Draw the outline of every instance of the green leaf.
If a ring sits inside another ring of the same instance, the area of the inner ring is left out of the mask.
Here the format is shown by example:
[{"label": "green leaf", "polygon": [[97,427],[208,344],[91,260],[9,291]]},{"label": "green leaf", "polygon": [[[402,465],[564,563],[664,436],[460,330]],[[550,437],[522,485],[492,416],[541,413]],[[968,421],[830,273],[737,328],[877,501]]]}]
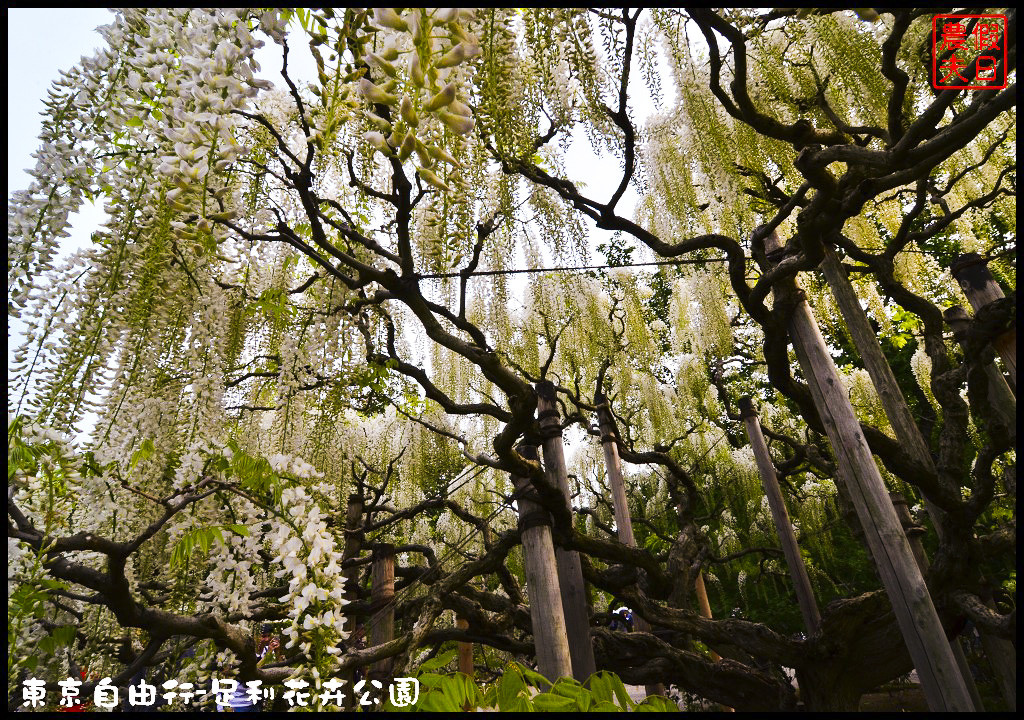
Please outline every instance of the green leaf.
[{"label": "green leaf", "polygon": [[458,674],[446,677],[444,682],[441,684],[440,689],[445,696],[457,709],[461,710],[465,705],[467,701],[467,695],[465,686],[461,681]]},{"label": "green leaf", "polygon": [[143,121],[140,117],[136,116],[127,120],[126,125],[133,127],[140,127],[143,125]]},{"label": "green leaf", "polygon": [[213,534],[211,530],[207,528],[200,530],[197,536],[197,542],[203,554],[208,554],[213,538]]},{"label": "green leaf", "polygon": [[576,703],[574,699],[551,693],[542,693],[533,698],[533,703],[536,709],[545,712],[568,712],[576,709]]},{"label": "green leaf", "polygon": [[491,684],[483,691],[479,702],[479,706],[487,708],[494,707],[497,703],[497,687],[495,684]]},{"label": "green leaf", "polygon": [[421,673],[416,676],[423,686],[429,688],[439,688],[445,679],[445,676],[434,673],[428,673]]},{"label": "green leaf", "polygon": [[539,673],[525,666],[519,665],[520,670],[523,676],[529,683],[531,685],[540,689],[544,689],[549,687],[553,684],[549,680]]},{"label": "green leaf", "polygon": [[554,694],[574,700],[578,695],[583,686],[573,678],[569,677],[564,677],[557,680],[555,684],[551,686],[550,693]]},{"label": "green leaf", "polygon": [[620,706],[624,710],[628,710],[632,709],[634,705],[620,678],[616,675],[612,673],[606,673],[606,677],[617,699]]},{"label": "green leaf", "polygon": [[502,676],[498,683],[497,695],[498,707],[501,712],[505,712],[512,711],[513,704],[520,693],[526,690],[526,684],[520,672],[520,668],[514,664],[508,667]]},{"label": "green leaf", "polygon": [[680,712],[678,706],[670,700],[661,696],[648,696],[645,700],[634,707],[634,712]]},{"label": "green leaf", "polygon": [[614,703],[614,695],[611,684],[606,677],[606,673],[602,671],[592,674],[588,680],[588,686],[595,702],[600,703],[605,702],[610,703]]},{"label": "green leaf", "polygon": [[69,625],[56,627],[51,633],[51,634],[55,641],[61,645],[69,645],[75,637],[76,631],[75,626]]},{"label": "green leaf", "polygon": [[423,695],[422,694],[417,704],[419,710],[432,712],[460,712],[462,708],[454,704],[446,694],[437,690],[433,690]]},{"label": "green leaf", "polygon": [[441,654],[433,658],[422,663],[419,668],[421,672],[425,671],[428,672],[436,670],[449,664],[457,655],[457,650],[455,649]]},{"label": "green leaf", "polygon": [[132,455],[130,463],[130,469],[134,470],[138,464],[152,456],[155,451],[155,447],[151,439],[145,439],[140,446]]},{"label": "green leaf", "polygon": [[533,703],[529,698],[519,694],[509,705],[508,708],[508,712],[535,712],[536,709]]}]

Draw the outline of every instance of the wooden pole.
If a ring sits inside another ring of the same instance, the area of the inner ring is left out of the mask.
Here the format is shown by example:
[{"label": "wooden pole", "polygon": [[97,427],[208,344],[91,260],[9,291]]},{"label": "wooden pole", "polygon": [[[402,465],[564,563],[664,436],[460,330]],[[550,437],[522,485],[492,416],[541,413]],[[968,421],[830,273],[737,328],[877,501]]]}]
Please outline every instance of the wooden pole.
[{"label": "wooden pole", "polygon": [[[602,448],[606,464],[606,470],[613,497],[613,509],[615,517],[617,537],[621,543],[630,547],[637,547],[634,535],[618,449],[619,436],[606,397],[599,386],[595,395]],[[666,689],[661,682],[645,685],[647,695],[666,695]],[[643,632],[652,632],[649,623],[642,617],[636,615],[634,623],[637,630]]]},{"label": "wooden pole", "polygon": [[[597,669],[589,630],[590,626],[586,594],[578,552],[562,548],[556,548],[556,555],[564,616],[572,661],[573,677],[581,683],[586,682]],[[537,384],[536,389],[538,396],[538,419],[543,439],[544,468],[548,482],[561,489],[568,510],[572,511],[559,416],[555,400],[555,391],[552,383],[545,381]]]},{"label": "wooden pole", "polygon": [[[917,525],[911,514],[906,500],[902,494],[893,492],[890,497],[919,568],[924,575],[928,570],[930,563],[921,538],[926,529]],[[966,656],[957,638],[949,640],[950,646],[977,712],[985,712],[982,699],[975,683]]]},{"label": "wooden pole", "polygon": [[[1016,710],[1016,652],[1012,643],[981,628],[977,628],[985,654],[989,661],[1008,709]],[[984,369],[988,383],[988,394],[989,408],[998,414],[1003,422],[1008,425],[1016,423],[1016,403],[1015,396],[1002,374],[991,361]],[[959,306],[953,306],[944,311],[944,318],[951,329],[958,343],[963,344],[970,320],[965,310]]]},{"label": "wooden pole", "polygon": [[819,266],[835,298],[841,314],[897,438],[903,445],[909,455],[934,474],[936,469],[929,449],[916,423],[888,362],[856,294],[833,249],[826,244],[824,258]]},{"label": "wooden pole", "polygon": [[[699,571],[695,581],[695,588],[699,611],[701,616],[707,619],[713,619],[711,608],[707,594],[702,571]],[[721,661],[721,656],[717,654],[714,650],[709,648],[712,659],[716,662]]]},{"label": "wooden pole", "polygon": [[[999,285],[993,277],[987,266],[987,261],[974,252],[960,255],[951,267],[951,272],[961,286],[975,313],[994,301],[1005,297]],[[993,346],[1003,360],[1015,389],[1016,385],[1016,329],[1012,328],[993,340]]]},{"label": "wooden pole", "polygon": [[[895,434],[911,457],[932,473],[938,472],[926,442],[917,425],[857,296],[833,249],[825,244],[823,261],[819,266],[830,288]],[[1000,372],[991,364],[985,369],[990,385],[990,397],[997,397],[996,402],[1006,407],[1004,419],[1013,423],[1015,416],[1015,399]],[[968,690],[977,709],[982,709],[981,701],[960,644],[954,640],[951,647]],[[928,568],[927,559],[918,556],[924,552],[919,536],[908,534],[908,540],[922,573]],[[942,511],[925,498],[924,505],[941,540],[942,534]],[[959,329],[965,329],[968,319],[961,307],[953,311],[954,333]],[[1010,646],[1009,653],[1005,650],[998,656],[1015,667],[1015,654]],[[900,514],[900,519],[906,531],[906,519]],[[1006,642],[996,639],[996,645]]]},{"label": "wooden pole", "polygon": [[[348,496],[346,511],[345,530],[345,538],[343,552],[343,561],[357,557],[361,549],[363,537],[361,532],[364,503],[362,494],[354,493]],[[343,597],[350,603],[355,602],[359,597],[358,576],[358,568],[352,568],[346,574]],[[341,672],[340,679],[350,686],[354,683],[355,675],[354,668]],[[343,703],[345,711],[355,711],[355,699],[352,693],[347,693],[344,698]],[[351,628],[354,633],[362,632],[363,628]]]},{"label": "wooden pole", "polygon": [[[695,590],[699,611],[702,617],[709,619],[713,619],[702,571],[698,571],[695,582]],[[709,647],[710,656],[714,662],[718,662],[722,659],[719,654]],[[722,705],[722,711],[727,712],[735,712],[734,708]]]},{"label": "wooden pole", "polygon": [[750,398],[744,397],[739,400],[739,406],[774,522],[795,589],[797,598],[808,636],[817,635],[821,624],[821,617],[803,559],[801,555],[765,439],[761,429],[756,411]]},{"label": "wooden pole", "polygon": [[[371,604],[371,619],[368,623],[368,647],[373,647],[394,640],[394,545],[383,544],[374,550],[371,575],[372,579]],[[374,662],[366,677],[384,681],[392,678],[393,657]]]},{"label": "wooden pole", "polygon": [[[347,503],[345,527],[345,539],[343,551],[343,561],[357,557],[360,552],[363,538],[360,531],[364,506],[364,497],[359,494],[349,494]],[[350,603],[358,600],[357,572],[348,573],[353,577],[347,578],[344,596]]]},{"label": "wooden pole", "polygon": [[[1010,427],[1016,424],[1016,404],[1015,395],[1007,383],[1003,375],[993,363],[988,363],[984,368],[988,384],[988,399],[992,409],[1000,415],[1000,419]],[[960,306],[953,306],[944,311],[944,319],[953,332],[956,340],[963,346],[970,319],[965,310]]]},{"label": "wooden pole", "polygon": [[[538,669],[539,673],[553,682],[560,678],[572,675],[572,664],[564,617],[557,564],[551,534],[551,516],[535,499],[535,491],[528,479],[513,476],[519,517],[519,528],[524,557],[524,569]],[[534,460],[538,457],[536,448],[522,443],[518,449],[523,458]]]},{"label": "wooden pole", "polygon": [[[472,678],[474,674],[473,644],[469,642],[464,642],[460,641],[457,646],[458,648],[458,670]],[[456,628],[462,630],[468,630],[469,626],[469,622],[464,618],[456,616]]]},{"label": "wooden pole", "polygon": [[[892,428],[908,454],[932,474],[937,474],[937,469],[927,443],[920,431],[879,343],[878,338],[871,326],[853,287],[844,271],[834,250],[826,244],[824,248],[824,257],[819,267],[826,279],[853,340],[854,345],[863,362]],[[941,539],[942,511],[925,497],[924,504]]]},{"label": "wooden pole", "polygon": [[[812,398],[836,456],[840,479],[848,483],[848,490],[862,524],[867,542],[923,688],[929,707],[932,711],[972,711],[973,704],[950,649],[933,603],[887,494],[885,486],[823,337],[806,301],[794,278],[776,283],[785,298],[797,294],[789,319],[789,331],[797,357],[809,386]],[[774,231],[765,241],[766,250],[773,254],[782,248]]]}]

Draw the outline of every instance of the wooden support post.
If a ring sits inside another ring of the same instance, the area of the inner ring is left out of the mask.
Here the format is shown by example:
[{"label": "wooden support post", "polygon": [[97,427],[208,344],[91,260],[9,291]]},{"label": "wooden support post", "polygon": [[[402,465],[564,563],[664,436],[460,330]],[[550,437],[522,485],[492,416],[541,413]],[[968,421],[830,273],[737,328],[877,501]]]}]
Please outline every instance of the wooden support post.
[{"label": "wooden support post", "polygon": [[[826,244],[824,248],[824,257],[819,267],[829,286],[855,346],[867,371],[895,435],[912,458],[933,474],[938,473],[926,441],[915,421],[903,394],[856,294],[834,250]],[[941,533],[942,511],[925,498],[924,503],[937,531]]]},{"label": "wooden support post", "polygon": [[[394,546],[389,544],[383,544],[374,550],[372,567],[371,618],[368,622],[368,647],[376,646],[390,641],[394,639]],[[368,679],[390,680],[392,675],[393,657],[374,662],[367,675]]]},{"label": "wooden support post", "polygon": [[[961,286],[975,313],[994,301],[1005,297],[999,285],[993,277],[987,266],[987,261],[974,252],[960,255],[951,267],[951,272]],[[1016,385],[1016,330],[1014,327],[993,340],[993,346],[1003,360],[1015,389]]]},{"label": "wooden support post", "polygon": [[[699,571],[695,581],[695,588],[699,611],[702,617],[708,619],[712,619],[712,612],[707,594],[702,571]],[[719,654],[709,647],[710,656],[714,662],[718,662],[722,659]],[[734,708],[726,706],[722,706],[722,711],[727,712],[735,712]]]},{"label": "wooden support post", "polygon": [[[557,547],[556,555],[564,616],[572,661],[573,677],[581,683],[586,682],[597,669],[589,630],[590,626],[585,587],[578,552]],[[555,399],[555,391],[552,383],[545,381],[537,384],[536,389],[538,396],[538,419],[543,439],[544,469],[548,482],[561,489],[567,508],[571,511],[571,494],[568,482],[559,416]]]},{"label": "wooden support post", "polygon": [[[701,616],[707,619],[713,619],[711,608],[707,594],[702,571],[699,571],[695,581],[695,588],[699,611]],[[709,648],[712,659],[716,662],[721,661],[721,656],[717,654],[714,650]]]},{"label": "wooden support post", "polygon": [[[1016,404],[1015,395],[1007,383],[1003,375],[993,363],[988,363],[984,369],[988,382],[988,400],[993,410],[999,414],[1001,420],[1012,427],[1016,422]],[[965,310],[959,306],[953,306],[944,311],[944,319],[953,332],[956,339],[962,346],[970,320]]]},{"label": "wooden support post", "polygon": [[767,445],[761,429],[756,411],[750,398],[744,397],[739,400],[739,406],[774,522],[794,586],[797,598],[808,636],[816,635],[820,628],[821,619],[812,588],[796,539]]},{"label": "wooden support post", "polygon": [[929,449],[916,423],[888,362],[883,353],[876,334],[872,328],[856,294],[833,249],[826,245],[824,258],[819,267],[829,286],[855,346],[869,375],[893,430],[909,455],[934,474],[936,469]]},{"label": "wooden support post", "polygon": [[[473,644],[469,642],[464,642],[460,641],[457,646],[458,648],[458,670],[472,678],[474,674]],[[456,616],[456,628],[462,630],[468,630],[469,626],[469,622],[464,618]]]},{"label": "wooden support post", "polygon": [[618,540],[625,545],[636,547],[621,465],[621,461],[618,452],[618,436],[616,427],[607,403],[607,398],[599,388],[594,400],[596,406],[600,432],[600,438],[606,464],[606,471],[612,492],[613,506]]},{"label": "wooden support post", "polygon": [[[363,538],[360,530],[362,526],[362,517],[364,506],[364,497],[359,494],[349,494],[346,513],[345,529],[346,533],[343,551],[343,561],[357,557],[360,552]],[[349,602],[355,602],[358,598],[356,572],[349,572],[352,577],[346,578],[345,597]]]},{"label": "wooden support post", "polygon": [[[826,244],[820,268],[829,286],[894,432],[910,456],[932,473],[938,472],[925,440],[914,419],[857,296],[833,249]],[[1002,375],[992,363],[986,369],[993,404],[1004,408],[1001,412],[1007,422],[1015,422],[1015,398]],[[951,641],[951,647],[976,708],[981,709],[981,700],[973,681],[973,677],[966,668],[966,660],[959,642]],[[961,307],[947,311],[947,319],[956,334],[964,331],[969,320]],[[920,539],[911,530],[908,540],[922,573],[926,571],[928,565]],[[942,534],[942,512],[925,498],[924,505],[941,540]],[[1008,646],[998,656],[1015,668],[1015,654],[1010,643],[994,637],[996,647],[1002,642]],[[903,517],[898,504],[896,509],[905,530],[909,511]]]},{"label": "wooden support post", "polygon": [[[802,293],[793,278],[775,285],[782,290],[783,302],[795,300],[789,318],[790,336],[817,410],[835,454],[841,480],[848,483],[848,490],[864,529],[867,542],[923,688],[929,707],[932,711],[972,711],[973,705],[950,648],[926,585],[900,526],[879,471],[820,330]],[[766,249],[771,255],[782,248],[774,231],[765,241]]]},{"label": "wooden support post", "polygon": [[[914,556],[922,573],[926,573],[930,565],[922,540],[922,536],[925,532],[925,528],[917,525],[902,494],[893,492],[890,496],[892,502]],[[971,697],[975,711],[981,712],[985,711],[982,699],[975,683],[966,657],[959,640],[955,638],[949,641],[951,649]]]},{"label": "wooden support post", "polygon": [[[625,485],[618,448],[619,436],[605,395],[599,386],[594,399],[597,410],[601,441],[606,465],[606,470],[612,493],[617,537],[621,543],[630,547],[637,547],[633,531],[630,512],[625,490]],[[644,686],[647,695],[666,695],[666,690],[663,684],[655,683]],[[636,630],[643,632],[651,632],[650,624],[643,618],[636,615],[634,623]]]},{"label": "wooden support post", "polygon": [[[513,476],[519,517],[519,526],[524,558],[524,569],[538,669],[539,673],[553,682],[560,678],[572,675],[572,665],[564,617],[555,552],[551,536],[551,516],[535,499],[536,493],[528,479]],[[538,456],[536,448],[522,443],[518,449],[523,458],[536,460]]]},{"label": "wooden support post", "polygon": [[[345,529],[345,538],[342,558],[343,562],[358,556],[361,549],[363,537],[361,532],[364,503],[362,494],[354,493],[348,496],[346,512]],[[344,591],[344,598],[350,603],[357,601],[359,596],[358,581],[358,568],[352,568],[346,572],[346,577]],[[355,699],[352,693],[346,693],[343,702],[343,706],[346,711],[355,711]],[[349,687],[354,683],[355,673],[352,668],[341,673],[340,677]],[[365,628],[349,628],[349,632],[362,632]]]}]

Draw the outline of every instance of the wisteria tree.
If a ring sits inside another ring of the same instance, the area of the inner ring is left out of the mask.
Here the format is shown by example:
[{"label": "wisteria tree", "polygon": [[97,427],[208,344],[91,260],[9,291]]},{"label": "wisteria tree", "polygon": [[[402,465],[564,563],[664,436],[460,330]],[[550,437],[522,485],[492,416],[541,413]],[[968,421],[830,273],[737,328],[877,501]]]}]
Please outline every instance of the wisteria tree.
[{"label": "wisteria tree", "polygon": [[[61,76],[51,89],[32,186],[9,199],[9,314],[27,328],[9,375],[9,698],[20,705],[20,682],[31,674],[53,683],[81,667],[122,687],[146,668],[173,678],[328,679],[389,657],[398,676],[454,640],[474,642],[482,678],[512,659],[531,665],[535,650],[511,476],[528,479],[553,520],[554,544],[579,552],[589,593],[596,665],[636,684],[661,684],[738,709],[795,709],[798,695],[781,668],[794,668],[808,709],[856,709],[859,696],[914,667],[873,565],[806,375],[788,342],[799,277],[886,486],[907,498],[932,559],[927,586],[947,636],[956,639],[968,621],[994,638],[1015,641],[1015,364],[1008,389],[991,343],[1015,327],[1015,10],[1005,10],[1006,89],[937,92],[930,83],[932,11],[457,9],[356,10],[122,10],[101,31],[110,46]],[[804,633],[737,401],[755,398],[822,617],[818,631]],[[926,446],[926,458],[914,454],[891,420],[820,265],[838,256]],[[569,456],[572,508],[518,443],[539,444],[537,383],[553,385]],[[949,270],[957,256],[982,255],[1007,297],[978,312],[954,337],[942,311],[968,302]],[[389,544],[398,552],[394,640],[374,646],[362,639],[378,608],[370,602],[369,555]],[[637,547],[620,543],[596,426],[599,408],[615,417]],[[108,220],[81,252],[59,255],[71,218],[86,200],[104,202]],[[284,634],[284,659],[257,667],[253,630],[268,621]],[[630,633],[603,628],[611,600],[628,604],[651,628]],[[603,195],[571,158],[583,146],[614,188]],[[318,77],[297,77],[294,56],[309,47]],[[694,585],[705,581],[716,621],[699,613]],[[650,96],[660,110],[639,123],[635,99]],[[268,44],[278,66],[260,69],[253,53]]]}]

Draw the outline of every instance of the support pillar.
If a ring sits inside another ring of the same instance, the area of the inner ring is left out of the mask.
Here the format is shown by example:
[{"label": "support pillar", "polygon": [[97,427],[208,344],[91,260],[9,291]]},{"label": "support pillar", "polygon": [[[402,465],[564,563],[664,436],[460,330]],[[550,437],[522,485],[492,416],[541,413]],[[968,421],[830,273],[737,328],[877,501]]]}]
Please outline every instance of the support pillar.
[{"label": "support pillar", "polygon": [[[361,550],[363,536],[361,532],[364,503],[364,497],[358,493],[349,494],[347,501],[345,527],[345,538],[342,557],[343,561],[358,557]],[[358,568],[351,568],[346,574],[344,590],[344,598],[350,603],[357,601],[359,596],[358,581]],[[349,688],[354,684],[355,673],[352,668],[341,673],[340,678]],[[352,693],[346,693],[343,702],[343,706],[346,711],[355,711],[355,700]],[[349,628],[354,633],[362,632],[363,628]]]},{"label": "support pillar", "polygon": [[[551,516],[535,499],[535,490],[526,478],[513,477],[519,516],[519,526],[524,558],[524,570],[539,674],[552,681],[572,675],[572,664],[563,610],[556,557],[551,535]],[[518,447],[519,453],[528,460],[538,460],[537,448],[523,444]]]},{"label": "support pillar", "polygon": [[[594,401],[596,406],[607,475],[612,492],[617,537],[619,542],[630,547],[637,547],[633,531],[630,512],[625,490],[625,485],[618,448],[619,436],[605,395],[598,386]],[[647,695],[666,695],[666,690],[663,684],[655,683],[644,686]],[[642,617],[636,616],[634,623],[637,630],[643,632],[652,632],[649,623]]]},{"label": "support pillar", "polygon": [[[914,556],[922,573],[926,573],[931,566],[922,541],[925,528],[919,526],[915,523],[908,507],[906,499],[899,493],[890,493],[890,497],[906,536]],[[985,712],[982,699],[975,683],[965,654],[958,638],[954,638],[950,641],[950,646],[977,712]]]},{"label": "support pillar", "polygon": [[[711,608],[707,594],[702,571],[699,571],[695,581],[695,592],[698,604],[698,608],[701,616],[707,619],[713,619]],[[721,661],[721,656],[712,649],[709,649],[712,659],[716,662]]]},{"label": "support pillar", "polygon": [[[574,678],[584,684],[596,670],[593,647],[590,637],[590,626],[585,587],[578,552],[557,547],[556,556],[566,629],[568,636]],[[545,381],[537,384],[536,389],[538,396],[538,419],[543,440],[544,469],[548,482],[561,490],[571,514],[571,497],[564,457],[562,436],[553,383]]]},{"label": "support pillar", "polygon": [[[458,670],[470,677],[474,677],[473,643],[460,641],[457,645],[458,649]],[[456,628],[462,630],[468,630],[469,624],[465,618],[456,617]]]},{"label": "support pillar", "polygon": [[[938,472],[927,444],[914,419],[857,296],[833,249],[827,243],[824,248],[824,257],[819,267],[830,288],[895,434],[911,456],[931,473]],[[989,394],[994,404],[1000,407],[1005,420],[1013,423],[1015,416],[1015,398],[1002,375],[992,363],[985,369],[989,382]],[[951,647],[968,690],[977,709],[981,710],[981,701],[971,675],[966,669],[966,660],[960,644],[954,640]],[[969,285],[994,286],[997,296],[988,289],[984,304],[1003,295],[996,284],[982,282],[977,279],[977,271],[967,268],[965,278],[971,283],[961,282],[966,293]],[[947,311],[946,317],[956,336],[966,328],[968,318],[962,308],[956,307]],[[908,534],[908,540],[922,573],[926,571],[928,561],[919,538]],[[942,534],[942,512],[925,498],[924,505],[941,540]],[[1002,652],[1001,656],[1015,668],[1015,655],[1010,647],[1010,653]],[[901,514],[900,519],[906,529],[906,519]],[[996,645],[1006,642],[996,638]],[[987,269],[978,264],[987,276]]]},{"label": "support pillar", "polygon": [[[777,283],[774,292],[778,302],[780,289],[785,300],[795,300],[789,317],[788,328],[799,363],[807,380],[814,403],[836,457],[840,477],[845,481],[864,530],[867,542],[923,688],[929,707],[933,711],[972,711],[973,704],[950,648],[925,582],[917,566],[889,498],[883,481],[823,337],[803,295],[793,278]],[[782,248],[774,231],[765,240],[766,250],[772,255]]]},{"label": "support pillar", "polygon": [[739,406],[761,479],[786,562],[793,582],[798,602],[808,636],[816,635],[820,628],[821,619],[812,588],[793,530],[792,525],[754,406],[749,396],[739,399]]},{"label": "support pillar", "polygon": [[[975,313],[994,301],[1005,297],[999,285],[993,277],[987,266],[987,261],[974,252],[960,255],[950,268],[954,277],[960,284]],[[1016,385],[1016,330],[1014,327],[993,340],[992,344],[1003,360],[1015,389]]]},{"label": "support pillar", "polygon": [[[368,648],[394,640],[394,545],[383,544],[374,550],[372,567],[371,618],[368,622]],[[372,664],[366,677],[388,682],[392,676],[393,658],[386,658]]]}]

